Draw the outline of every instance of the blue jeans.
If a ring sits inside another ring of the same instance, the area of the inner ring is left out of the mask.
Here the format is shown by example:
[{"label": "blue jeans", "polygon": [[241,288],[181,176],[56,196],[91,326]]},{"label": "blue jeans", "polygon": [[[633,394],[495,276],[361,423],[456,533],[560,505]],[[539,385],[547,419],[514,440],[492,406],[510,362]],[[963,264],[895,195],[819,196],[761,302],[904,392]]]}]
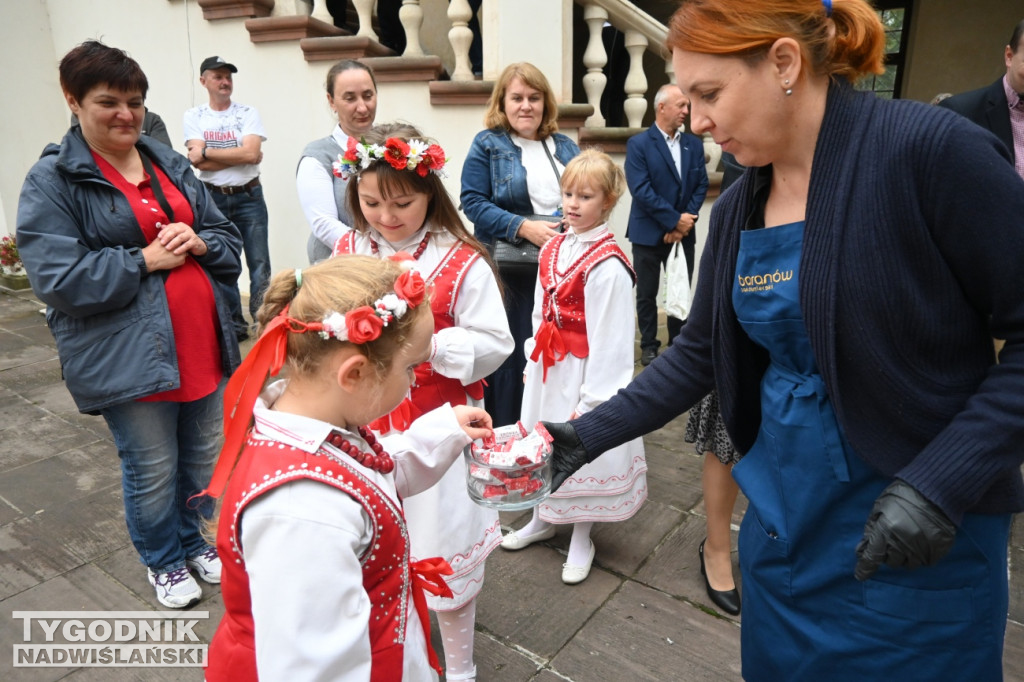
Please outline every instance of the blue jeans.
[{"label": "blue jeans", "polygon": [[[214,191],[210,193],[216,205],[228,220],[235,224],[242,236],[245,258],[250,277],[250,288],[249,311],[253,320],[262,300],[263,294],[269,283],[271,272],[268,238],[268,214],[261,185],[249,190],[227,195]],[[223,286],[222,290],[226,297],[236,331],[248,331],[248,326],[242,313],[240,294],[237,285]]]},{"label": "blue jeans", "polygon": [[155,572],[169,571],[184,567],[186,559],[202,552],[209,545],[200,534],[204,521],[212,516],[214,501],[208,497],[188,502],[188,498],[205,488],[209,481],[221,447],[223,394],[226,378],[211,395],[191,402],[127,402],[104,409],[102,413],[113,436],[121,463],[125,513],[130,537],[143,563]]}]

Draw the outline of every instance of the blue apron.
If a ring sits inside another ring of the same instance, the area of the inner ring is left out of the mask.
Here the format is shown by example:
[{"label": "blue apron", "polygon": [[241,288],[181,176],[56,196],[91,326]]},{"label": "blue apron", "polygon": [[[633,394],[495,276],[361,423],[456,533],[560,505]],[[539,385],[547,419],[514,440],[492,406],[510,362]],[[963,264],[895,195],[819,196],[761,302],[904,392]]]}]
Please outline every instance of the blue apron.
[{"label": "blue apron", "polygon": [[1002,679],[1002,648],[1008,604],[1006,557],[1011,516],[966,515],[952,551],[938,565],[914,570],[880,568],[872,579],[862,583],[854,580],[855,550],[876,497],[892,481],[870,467],[853,452],[839,427],[812,352],[799,305],[798,278],[804,222],[742,232],[733,295],[736,314],[747,335],[770,352],[771,361],[761,383],[762,422],[755,444],[732,472],[750,503],[738,537],[744,604],[741,638],[744,680],[772,682],[789,681],[941,680],[977,682]]}]

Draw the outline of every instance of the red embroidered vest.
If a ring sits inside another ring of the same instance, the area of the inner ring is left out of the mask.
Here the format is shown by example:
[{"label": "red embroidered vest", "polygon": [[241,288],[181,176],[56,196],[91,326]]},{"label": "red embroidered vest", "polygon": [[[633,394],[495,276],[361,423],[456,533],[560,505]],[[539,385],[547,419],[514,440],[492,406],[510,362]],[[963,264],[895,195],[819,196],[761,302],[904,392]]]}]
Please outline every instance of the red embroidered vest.
[{"label": "red embroidered vest", "polygon": [[[483,397],[483,380],[464,385],[458,380],[434,372],[429,361],[420,364],[415,370],[416,380],[411,392],[411,397],[403,401],[392,413],[373,422],[369,425],[372,430],[385,434],[392,430],[405,431],[416,418],[446,403],[454,405],[466,405],[469,398],[480,401]],[[430,302],[435,322],[435,332],[455,325],[455,309],[462,283],[471,266],[480,256],[479,252],[460,242],[456,242],[443,257],[432,273],[426,279],[426,283],[432,286]],[[333,255],[356,253],[355,232],[349,232],[337,241]]]},{"label": "red embroidered vest", "polygon": [[543,290],[542,311],[542,320],[534,337],[536,345],[530,359],[542,362],[546,381],[547,369],[570,354],[583,359],[589,355],[585,314],[585,287],[590,271],[598,264],[611,258],[619,259],[635,281],[635,274],[628,259],[619,247],[610,233],[594,242],[562,273],[557,268],[559,250],[567,235],[563,233],[554,237],[543,246],[539,256],[539,281]]},{"label": "red embroidered vest", "polygon": [[365,591],[374,596],[369,627],[372,656],[371,682],[391,682],[402,679],[404,650],[409,602],[412,597],[412,578],[409,563],[408,534],[403,513],[399,505],[359,472],[358,466],[330,453],[325,446],[313,455],[278,442],[249,439],[223,496],[217,536],[217,549],[223,563],[221,590],[225,608],[225,614],[210,644],[205,679],[209,682],[244,682],[257,680],[253,620],[248,576],[240,546],[239,519],[249,503],[280,485],[299,479],[313,480],[336,488],[362,505],[373,524],[372,550],[360,557]]}]

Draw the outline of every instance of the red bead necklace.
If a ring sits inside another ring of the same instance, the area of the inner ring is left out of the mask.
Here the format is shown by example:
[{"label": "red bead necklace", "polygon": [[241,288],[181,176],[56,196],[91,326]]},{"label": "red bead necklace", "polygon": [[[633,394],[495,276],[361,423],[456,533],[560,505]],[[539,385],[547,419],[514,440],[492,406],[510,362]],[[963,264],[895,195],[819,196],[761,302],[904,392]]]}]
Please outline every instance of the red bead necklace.
[{"label": "red bead necklace", "polygon": [[350,456],[365,467],[387,474],[394,470],[394,461],[377,440],[374,434],[368,428],[360,426],[357,430],[373,452],[364,452],[354,445],[339,431],[332,431],[326,440],[331,445]]},{"label": "red bead necklace", "polygon": [[[429,230],[412,255],[414,260],[418,260],[425,250],[429,242],[430,236],[431,236]],[[379,255],[379,246],[375,241],[371,239],[370,242],[373,255]]]}]

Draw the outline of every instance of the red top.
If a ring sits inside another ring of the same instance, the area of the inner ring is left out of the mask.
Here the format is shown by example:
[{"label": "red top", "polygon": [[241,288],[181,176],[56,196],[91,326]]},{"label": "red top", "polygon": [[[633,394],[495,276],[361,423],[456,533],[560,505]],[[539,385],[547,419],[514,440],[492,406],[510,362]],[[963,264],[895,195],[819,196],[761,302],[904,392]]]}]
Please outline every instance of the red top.
[{"label": "red top", "polygon": [[[166,275],[164,288],[171,320],[180,381],[179,388],[157,393],[138,399],[142,401],[164,401],[187,402],[205,397],[215,390],[223,376],[217,329],[219,323],[212,286],[204,270],[192,256],[188,255],[182,265],[171,270],[152,272],[148,276]],[[137,186],[131,183],[100,155],[92,150],[92,155],[102,175],[125,195],[148,244],[157,238],[157,223],[166,224],[171,222],[158,202],[152,189],[150,176],[144,172],[144,179]],[[188,201],[160,168],[153,165],[159,184],[174,215],[174,221],[192,225],[194,214]]]}]

